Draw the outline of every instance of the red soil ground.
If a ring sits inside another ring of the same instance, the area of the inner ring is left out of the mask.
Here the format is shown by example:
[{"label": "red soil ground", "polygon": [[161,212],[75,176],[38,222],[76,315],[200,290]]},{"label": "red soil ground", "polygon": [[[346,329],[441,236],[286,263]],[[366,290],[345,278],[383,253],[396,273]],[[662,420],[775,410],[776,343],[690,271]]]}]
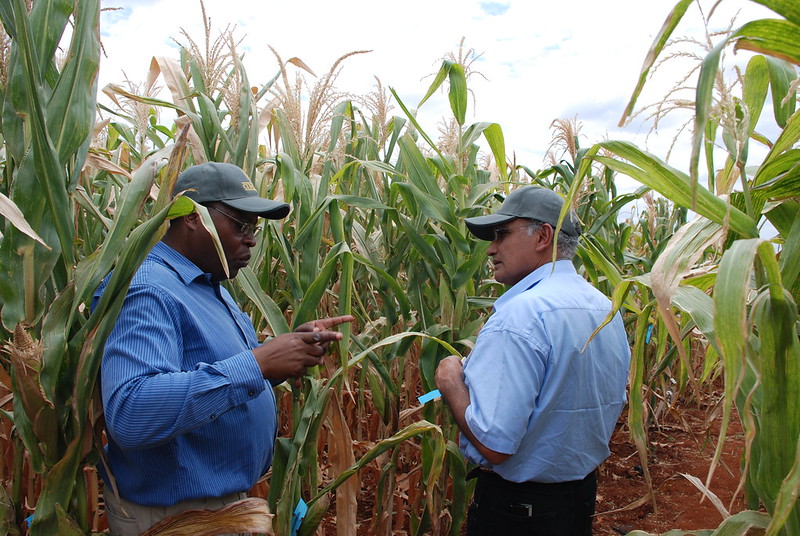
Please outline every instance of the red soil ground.
[{"label": "red soil ground", "polygon": [[[600,468],[595,534],[599,536],[617,536],[633,530],[641,530],[653,534],[663,533],[673,529],[692,530],[716,528],[723,519],[722,514],[683,474],[693,475],[705,483],[718,438],[721,415],[720,408],[712,404],[714,396],[704,404],[680,408],[662,420],[659,426],[651,426],[648,432],[650,449],[648,464],[655,491],[656,511],[651,500],[639,506],[630,507],[648,495],[639,457],[625,427],[619,425],[611,441],[612,454]],[[741,458],[744,448],[744,436],[739,420],[734,416],[728,430],[722,456],[709,487],[731,514],[744,510],[746,506],[741,492],[734,498],[741,475]]]}]

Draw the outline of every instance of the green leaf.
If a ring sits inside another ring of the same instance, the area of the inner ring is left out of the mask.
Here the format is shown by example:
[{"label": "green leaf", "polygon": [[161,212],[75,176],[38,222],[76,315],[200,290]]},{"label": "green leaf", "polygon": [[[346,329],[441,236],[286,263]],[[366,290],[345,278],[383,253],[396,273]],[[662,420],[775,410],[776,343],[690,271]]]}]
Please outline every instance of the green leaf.
[{"label": "green leaf", "polygon": [[639,149],[629,142],[621,141],[609,141],[600,143],[595,146],[605,148],[631,163],[627,163],[605,157],[597,156],[592,153],[588,154],[584,161],[596,160],[619,172],[627,175],[657,191],[677,204],[695,211],[699,214],[721,225],[729,225],[735,231],[745,237],[757,237],[759,233],[754,221],[744,213],[713,194],[706,189],[698,186],[693,189],[693,183],[688,176],[665,163],[658,158]]},{"label": "green leaf", "polygon": [[293,327],[295,328],[301,324],[316,318],[316,309],[332,278],[339,260],[343,256],[347,256],[351,255],[349,247],[344,243],[340,243],[333,247],[327,254],[321,270],[307,290],[303,299],[293,318]]},{"label": "green leaf", "polygon": [[[408,331],[396,334],[385,338],[372,345],[350,359],[346,367],[350,368],[356,365],[376,349],[382,347],[393,344],[403,339],[411,337],[420,337],[424,339],[428,339],[439,344],[448,352],[452,355],[457,355],[459,358],[463,356],[449,343],[441,339],[422,332]],[[332,376],[330,380],[332,382],[342,374],[343,369],[341,368]]]},{"label": "green leaf", "polygon": [[463,125],[465,121],[465,117],[467,104],[467,85],[465,73],[462,66],[457,63],[450,62],[446,60],[445,63],[449,63],[449,79],[450,85],[448,95],[452,111],[459,125]]},{"label": "green leaf", "polygon": [[417,108],[421,107],[433,94],[442,84],[449,74],[450,66],[452,62],[445,60],[442,64],[439,71],[423,97],[418,104]]},{"label": "green leaf", "polygon": [[794,23],[800,24],[800,5],[794,0],[752,0],[755,2],[765,6]]},{"label": "green leaf", "polygon": [[[77,5],[75,25],[65,65],[52,96],[47,104],[48,129],[61,163],[65,166],[79,149],[93,134],[96,106],[97,82],[96,82],[100,59],[100,44],[98,39],[100,4],[95,0],[81,0]],[[82,160],[75,164],[75,169],[80,170],[83,166]],[[76,173],[71,182],[76,183],[78,178]]]},{"label": "green leaf", "polygon": [[70,273],[75,264],[73,245],[74,231],[70,217],[71,211],[66,189],[67,178],[63,167],[59,165],[60,160],[48,132],[45,111],[45,98],[41,84],[41,67],[33,49],[35,43],[26,16],[27,11],[23,2],[14,0],[15,23],[18,34],[16,43],[24,75],[23,86],[19,87],[7,88],[7,91],[21,92],[25,97],[25,110],[29,115],[32,152],[27,165],[32,165],[41,183],[47,203],[61,246],[63,262],[66,271]]},{"label": "green leaf", "polygon": [[713,90],[719,68],[722,52],[727,44],[727,40],[723,40],[713,48],[702,61],[701,67],[696,90],[695,105],[695,113],[691,155],[690,160],[690,168],[692,199],[693,201],[698,187],[698,167],[704,141],[708,119],[711,112]]},{"label": "green leaf", "polygon": [[[788,120],[786,125],[771,148],[761,167],[756,173],[754,180],[754,184],[759,184],[770,178],[768,171],[772,170],[774,165],[776,166],[785,165],[787,161],[792,162],[793,159],[796,162],[800,161],[797,157],[797,153],[792,150],[794,146],[800,138],[800,111],[798,111]],[[760,171],[763,167],[764,172]],[[783,156],[784,154],[792,156]]]},{"label": "green leaf", "polygon": [[[796,65],[800,64],[800,24],[790,22],[785,20],[763,19],[747,23],[737,30],[730,38],[736,42],[734,50],[747,50],[776,57]],[[785,94],[776,98],[783,98]]]},{"label": "green leaf", "polygon": [[[396,101],[403,111],[408,119],[414,126],[417,131],[434,151],[441,156],[441,153],[438,147],[421,127],[415,116],[406,106],[394,89],[390,87],[390,90]],[[409,135],[406,133],[400,140],[403,139]]]},{"label": "green leaf", "polygon": [[430,202],[435,204],[439,213],[447,219],[449,212],[446,198],[433,173],[425,158],[419,149],[407,135],[400,140],[401,153],[400,158],[407,171],[409,181],[431,198]]},{"label": "green leaf", "polygon": [[719,272],[713,295],[714,301],[714,325],[718,340],[723,350],[721,354],[725,360],[726,384],[726,401],[733,401],[731,389],[735,386],[744,361],[745,337],[748,332],[747,317],[747,297],[751,287],[751,273],[752,261],[760,239],[737,240],[724,254],[720,263]]},{"label": "green leaf", "polygon": [[[798,77],[794,66],[780,59],[774,58],[766,58],[769,66],[771,91],[773,102],[774,113],[777,124],[784,129],[788,120],[794,113],[796,109],[796,89],[792,89],[792,83]],[[800,39],[800,27],[796,27],[795,32],[795,37]],[[800,46],[797,46],[797,56],[800,60]]]},{"label": "green leaf", "polygon": [[248,298],[254,303],[266,320],[274,334],[278,335],[290,332],[290,328],[282,312],[275,302],[266,294],[260,286],[254,272],[251,267],[247,266],[238,271],[236,279],[241,286]]},{"label": "green leaf", "polygon": [[508,173],[506,163],[506,155],[504,137],[502,128],[498,123],[480,122],[471,125],[465,130],[459,141],[458,151],[463,152],[483,134],[493,154],[502,181],[508,180]]},{"label": "green leaf", "polygon": [[764,105],[769,88],[769,66],[765,57],[760,55],[755,55],[748,63],[744,78],[743,89],[743,100],[749,111],[750,130],[751,134],[755,128]]},{"label": "green leaf", "polygon": [[354,195],[331,195],[329,199],[334,199],[344,204],[360,208],[371,210],[393,210],[378,200]]},{"label": "green leaf", "polygon": [[[441,443],[441,448],[436,452],[437,459],[432,461],[432,466],[441,468],[445,450],[444,441],[441,430],[439,426],[423,420],[408,425],[390,437],[380,441],[367,451],[355,464],[338,476],[315,495],[307,504],[311,505],[318,501],[321,497],[337,488],[345,481],[384,452],[416,436],[427,434],[431,434],[437,443]],[[432,483],[437,480],[438,474],[425,475],[427,481]]]},{"label": "green leaf", "polygon": [[789,232],[785,234],[785,241],[781,249],[781,253],[779,261],[779,265],[781,272],[781,278],[786,288],[792,288],[795,284],[800,274],[800,210],[795,206],[793,223]]},{"label": "green leaf", "polygon": [[508,173],[506,161],[506,152],[503,132],[501,126],[495,122],[485,128],[484,132],[484,136],[491,149],[495,159],[495,162],[499,171],[501,180],[504,181],[508,179]]},{"label": "green leaf", "polygon": [[651,45],[643,63],[636,86],[623,114],[619,122],[619,127],[624,126],[626,120],[633,112],[638,98],[642,90],[650,72],[658,57],[667,43],[670,37],[685,13],[688,7],[692,4],[693,0],[680,0],[667,17],[662,26],[658,34]]}]

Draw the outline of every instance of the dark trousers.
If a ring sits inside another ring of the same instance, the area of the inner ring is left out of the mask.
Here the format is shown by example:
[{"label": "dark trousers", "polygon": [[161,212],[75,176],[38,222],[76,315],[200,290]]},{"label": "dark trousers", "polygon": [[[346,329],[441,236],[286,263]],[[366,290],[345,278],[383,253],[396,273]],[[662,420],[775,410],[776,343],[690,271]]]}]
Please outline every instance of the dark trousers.
[{"label": "dark trousers", "polygon": [[473,501],[468,510],[467,523],[467,536],[592,536],[592,519],[595,509],[597,483],[595,470],[582,480],[549,484],[530,482],[516,483],[505,480],[493,472],[478,470],[476,486]]}]

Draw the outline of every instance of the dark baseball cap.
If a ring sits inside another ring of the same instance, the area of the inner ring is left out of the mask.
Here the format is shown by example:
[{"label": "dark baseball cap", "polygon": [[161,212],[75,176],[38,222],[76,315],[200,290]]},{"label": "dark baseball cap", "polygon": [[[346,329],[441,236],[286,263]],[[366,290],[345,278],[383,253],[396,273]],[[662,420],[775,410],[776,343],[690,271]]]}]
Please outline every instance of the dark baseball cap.
[{"label": "dark baseball cap", "polygon": [[[494,240],[493,228],[517,218],[533,219],[549,224],[555,228],[564,203],[563,197],[551,190],[533,185],[527,185],[519,188],[511,192],[506,198],[498,211],[489,215],[467,218],[465,222],[470,232],[480,239],[490,241]],[[571,209],[562,223],[561,231],[575,238],[581,234],[580,225],[574,213]]]},{"label": "dark baseball cap", "polygon": [[269,219],[280,219],[286,217],[290,210],[290,206],[285,203],[261,197],[253,183],[238,166],[228,163],[208,162],[189,167],[179,175],[174,188],[174,193],[184,195],[198,203],[219,202],[241,212],[250,213]]}]

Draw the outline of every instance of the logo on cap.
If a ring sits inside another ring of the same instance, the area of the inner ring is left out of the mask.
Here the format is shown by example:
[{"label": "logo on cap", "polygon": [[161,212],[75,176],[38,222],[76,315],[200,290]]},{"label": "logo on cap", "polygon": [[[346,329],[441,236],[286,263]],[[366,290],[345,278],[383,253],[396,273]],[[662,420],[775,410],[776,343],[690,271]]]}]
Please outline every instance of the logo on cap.
[{"label": "logo on cap", "polygon": [[255,186],[249,181],[242,181],[242,186],[243,190],[247,191],[251,191],[255,192],[256,190]]}]

